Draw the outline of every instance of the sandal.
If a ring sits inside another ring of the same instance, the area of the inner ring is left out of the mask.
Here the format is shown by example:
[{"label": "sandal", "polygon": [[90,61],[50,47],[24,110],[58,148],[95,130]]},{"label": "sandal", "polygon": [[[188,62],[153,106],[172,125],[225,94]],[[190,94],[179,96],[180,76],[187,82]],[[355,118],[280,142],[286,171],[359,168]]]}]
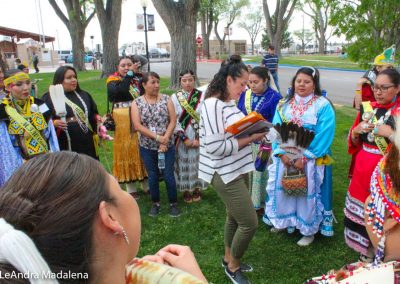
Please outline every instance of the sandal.
[{"label": "sandal", "polygon": [[200,190],[196,188],[193,192],[192,197],[193,201],[196,202],[201,201],[201,194]]},{"label": "sandal", "polygon": [[192,203],[193,200],[192,197],[191,193],[188,191],[184,191],[183,196],[184,202],[188,203]]}]

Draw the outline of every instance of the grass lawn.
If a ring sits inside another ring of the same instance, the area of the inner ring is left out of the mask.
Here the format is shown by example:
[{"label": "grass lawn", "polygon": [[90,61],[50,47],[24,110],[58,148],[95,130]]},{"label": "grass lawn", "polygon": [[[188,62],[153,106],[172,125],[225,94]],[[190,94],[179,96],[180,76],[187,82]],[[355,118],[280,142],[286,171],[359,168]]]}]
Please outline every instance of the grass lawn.
[{"label": "grass lawn", "polygon": [[[254,283],[301,283],[310,277],[320,275],[333,268],[338,268],[357,259],[357,255],[345,246],[343,234],[343,210],[345,195],[348,184],[347,172],[351,157],[347,153],[347,144],[346,139],[348,130],[351,125],[356,113],[349,107],[336,107],[337,120],[335,140],[332,147],[333,155],[335,162],[333,170],[334,190],[334,213],[338,222],[335,226],[335,235],[331,239],[317,235],[314,243],[308,247],[302,248],[295,244],[301,236],[296,232],[292,236],[282,232],[277,234],[269,232],[269,228],[260,220],[257,233],[244,257],[243,261],[250,263],[255,267],[254,272],[248,274],[250,280]],[[167,215],[168,206],[164,183],[161,183],[162,201],[160,217],[152,218],[147,215],[151,204],[150,199],[142,194],[139,203],[142,216],[142,238],[139,256],[153,254],[162,247],[170,243],[175,243],[188,245],[192,248],[205,275],[210,282],[217,283],[230,283],[225,275],[221,266],[221,258],[223,254],[223,228],[225,217],[224,206],[212,188],[205,191],[201,203],[184,204],[179,194],[180,204],[183,214],[178,218],[172,218]],[[78,73],[81,88],[90,92],[97,103],[101,114],[106,111],[106,91],[104,79],[98,79],[100,73],[95,71]],[[39,79],[39,93],[43,94],[51,82],[53,74],[35,74],[31,77]],[[112,159],[111,149],[113,145],[107,143],[108,151],[102,149],[101,160],[108,170]],[[162,78],[162,89],[168,85],[167,79]]]},{"label": "grass lawn", "polygon": [[[302,66],[313,66],[318,68],[322,67],[329,68],[339,68],[355,70],[363,70],[358,64],[351,61],[347,57],[347,59],[340,58],[336,55],[297,55],[295,56],[283,56],[279,58],[279,64],[284,64]],[[262,60],[262,56],[243,56],[249,60],[245,62],[249,62],[260,63]]]}]

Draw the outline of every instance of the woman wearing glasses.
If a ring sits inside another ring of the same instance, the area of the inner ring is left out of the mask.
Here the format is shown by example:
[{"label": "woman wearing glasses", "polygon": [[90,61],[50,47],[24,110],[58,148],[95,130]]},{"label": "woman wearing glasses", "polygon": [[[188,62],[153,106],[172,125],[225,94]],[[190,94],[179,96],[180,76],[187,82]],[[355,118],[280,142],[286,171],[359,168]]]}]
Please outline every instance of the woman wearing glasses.
[{"label": "woman wearing glasses", "polygon": [[364,203],[369,194],[370,178],[374,169],[386,150],[392,139],[394,131],[394,121],[393,117],[400,109],[400,101],[399,97],[400,87],[400,74],[394,69],[387,69],[378,74],[374,87],[373,87],[375,102],[363,102],[353,125],[350,130],[348,141],[348,152],[351,154],[358,152],[355,160],[353,176],[349,186],[345,204],[345,239],[348,246],[360,253],[360,260],[365,261],[373,261],[373,250],[367,233],[365,228],[364,217]]}]

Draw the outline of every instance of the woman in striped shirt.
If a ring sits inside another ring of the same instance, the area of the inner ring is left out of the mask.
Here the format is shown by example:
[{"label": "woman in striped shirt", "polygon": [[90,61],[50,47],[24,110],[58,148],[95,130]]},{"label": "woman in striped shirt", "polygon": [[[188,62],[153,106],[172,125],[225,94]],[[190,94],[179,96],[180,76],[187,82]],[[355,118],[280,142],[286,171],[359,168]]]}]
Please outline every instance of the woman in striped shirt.
[{"label": "woman in striped shirt", "polygon": [[252,202],[248,192],[247,180],[247,173],[254,171],[254,165],[250,143],[261,140],[266,133],[259,133],[246,137],[237,139],[225,131],[226,127],[233,124],[245,115],[237,108],[235,102],[246,87],[248,79],[248,71],[246,65],[241,62],[240,58],[231,58],[219,71],[214,77],[207,90],[201,112],[200,131],[200,148],[199,177],[212,185],[226,206],[227,216],[225,226],[225,254],[222,262],[225,268],[225,272],[233,283],[249,283],[247,279],[241,272],[252,271],[252,266],[239,263],[256,231],[258,223],[257,216],[253,208]]}]

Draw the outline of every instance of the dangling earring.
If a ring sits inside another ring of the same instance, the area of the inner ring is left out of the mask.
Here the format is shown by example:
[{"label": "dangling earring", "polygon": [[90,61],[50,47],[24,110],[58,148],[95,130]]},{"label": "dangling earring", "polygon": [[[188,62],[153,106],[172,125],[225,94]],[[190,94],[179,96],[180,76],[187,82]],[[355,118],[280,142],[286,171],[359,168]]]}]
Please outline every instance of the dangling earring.
[{"label": "dangling earring", "polygon": [[384,258],[384,251],[385,247],[386,233],[384,233],[379,241],[376,256],[375,254],[374,264],[378,264],[382,262]]},{"label": "dangling earring", "polygon": [[126,243],[127,243],[128,246],[130,243],[129,239],[125,230],[124,229],[123,227],[122,229],[122,233]]}]

